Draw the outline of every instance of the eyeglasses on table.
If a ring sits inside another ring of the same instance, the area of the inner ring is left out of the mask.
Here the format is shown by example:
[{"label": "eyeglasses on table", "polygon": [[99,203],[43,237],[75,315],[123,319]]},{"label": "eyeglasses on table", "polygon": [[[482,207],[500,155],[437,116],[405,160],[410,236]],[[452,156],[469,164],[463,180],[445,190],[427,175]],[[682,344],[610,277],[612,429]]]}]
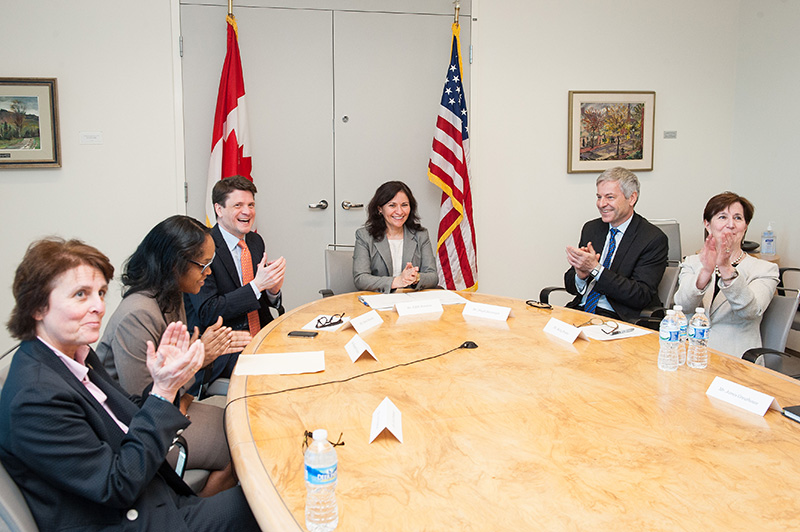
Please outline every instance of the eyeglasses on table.
[{"label": "eyeglasses on table", "polygon": [[615,321],[611,320],[606,320],[600,317],[593,317],[585,322],[578,325],[573,325],[578,328],[592,325],[601,326],[600,330],[604,333],[610,335],[614,333],[619,328],[619,324]]},{"label": "eyeglasses on table", "polygon": [[345,312],[343,312],[338,314],[334,314],[330,316],[323,316],[318,319],[316,323],[316,328],[323,328],[330,327],[338,325],[342,323]]}]

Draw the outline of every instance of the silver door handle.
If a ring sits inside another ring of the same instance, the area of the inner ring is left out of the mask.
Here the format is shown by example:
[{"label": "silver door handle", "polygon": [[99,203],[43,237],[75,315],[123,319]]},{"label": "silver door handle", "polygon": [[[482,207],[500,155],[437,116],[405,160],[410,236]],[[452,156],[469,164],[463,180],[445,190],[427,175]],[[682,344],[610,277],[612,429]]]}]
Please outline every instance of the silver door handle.
[{"label": "silver door handle", "polygon": [[327,208],[328,207],[328,203],[325,199],[321,199],[318,203],[312,203],[308,204],[308,208],[313,209],[318,209],[323,210]]},{"label": "silver door handle", "polygon": [[361,208],[363,207],[363,203],[352,203],[348,201],[343,201],[341,205],[344,210],[349,210],[355,208]]}]

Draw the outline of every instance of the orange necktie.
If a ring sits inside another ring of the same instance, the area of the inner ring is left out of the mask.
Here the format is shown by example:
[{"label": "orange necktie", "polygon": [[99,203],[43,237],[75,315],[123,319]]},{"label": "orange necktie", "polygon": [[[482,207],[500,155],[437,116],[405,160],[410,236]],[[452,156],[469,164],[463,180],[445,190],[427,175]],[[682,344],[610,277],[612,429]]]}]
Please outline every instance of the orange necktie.
[{"label": "orange necktie", "polygon": [[[246,285],[254,279],[254,275],[251,255],[248,247],[243,239],[238,241],[238,245],[241,249],[241,264],[243,285]],[[250,334],[254,336],[260,331],[260,324],[258,311],[252,311],[247,314]]]}]

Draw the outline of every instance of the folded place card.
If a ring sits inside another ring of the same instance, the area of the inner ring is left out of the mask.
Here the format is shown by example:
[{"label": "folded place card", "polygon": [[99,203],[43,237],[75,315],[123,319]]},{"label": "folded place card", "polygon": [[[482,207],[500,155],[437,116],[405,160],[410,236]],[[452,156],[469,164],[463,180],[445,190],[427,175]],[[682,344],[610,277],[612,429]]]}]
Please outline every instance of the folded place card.
[{"label": "folded place card", "polygon": [[552,335],[571,344],[579,337],[586,339],[586,336],[581,329],[572,325],[555,318],[550,318],[543,330],[547,333]]},{"label": "folded place card", "polygon": [[367,354],[377,361],[377,358],[368,344],[356,333],[351,340],[345,345],[345,349],[352,362],[354,362],[362,356]]},{"label": "folded place card", "polygon": [[383,320],[376,310],[372,310],[350,320],[349,324],[353,326],[357,333],[361,334],[366,331],[383,323]]},{"label": "folded place card", "polygon": [[315,351],[313,352],[303,352],[244,355],[239,355],[234,371],[238,375],[276,375],[310,373],[324,371],[325,367],[324,351]]},{"label": "folded place card", "polygon": [[466,303],[462,314],[465,316],[480,317],[500,321],[506,321],[511,313],[511,308],[487,304],[478,303],[470,301]]},{"label": "folded place card", "polygon": [[778,403],[773,397],[717,376],[712,382],[706,393],[708,395],[761,416],[765,414],[768,409],[782,410]]},{"label": "folded place card", "polygon": [[422,314],[443,313],[443,309],[442,305],[438,299],[426,299],[428,300],[413,301],[397,303],[395,307],[399,316],[406,316]]},{"label": "folded place card", "polygon": [[369,443],[372,443],[379,434],[385,430],[387,430],[395,436],[401,443],[403,442],[402,427],[402,415],[400,411],[391,401],[387,396],[373,413],[372,420]]}]

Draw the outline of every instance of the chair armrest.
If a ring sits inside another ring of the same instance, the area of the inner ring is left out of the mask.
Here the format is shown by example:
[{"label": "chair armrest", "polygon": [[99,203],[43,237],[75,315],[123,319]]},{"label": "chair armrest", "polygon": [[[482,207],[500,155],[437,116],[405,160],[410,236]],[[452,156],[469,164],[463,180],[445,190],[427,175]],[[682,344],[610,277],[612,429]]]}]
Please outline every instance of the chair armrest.
[{"label": "chair armrest", "polygon": [[552,292],[559,291],[567,292],[566,288],[557,286],[544,287],[540,292],[539,299],[540,302],[549,304],[549,297]]},{"label": "chair armrest", "polygon": [[667,310],[663,307],[653,307],[649,308],[641,309],[639,318],[650,319],[650,318],[655,319],[661,320],[665,315]]},{"label": "chair armrest", "polygon": [[655,331],[659,331],[660,323],[662,319],[661,317],[648,316],[644,316],[636,319],[633,323],[634,325],[647,328]]},{"label": "chair armrest", "polygon": [[323,298],[328,297],[330,297],[334,295],[333,291],[329,289],[323,289],[319,290],[319,292],[322,296]]}]

